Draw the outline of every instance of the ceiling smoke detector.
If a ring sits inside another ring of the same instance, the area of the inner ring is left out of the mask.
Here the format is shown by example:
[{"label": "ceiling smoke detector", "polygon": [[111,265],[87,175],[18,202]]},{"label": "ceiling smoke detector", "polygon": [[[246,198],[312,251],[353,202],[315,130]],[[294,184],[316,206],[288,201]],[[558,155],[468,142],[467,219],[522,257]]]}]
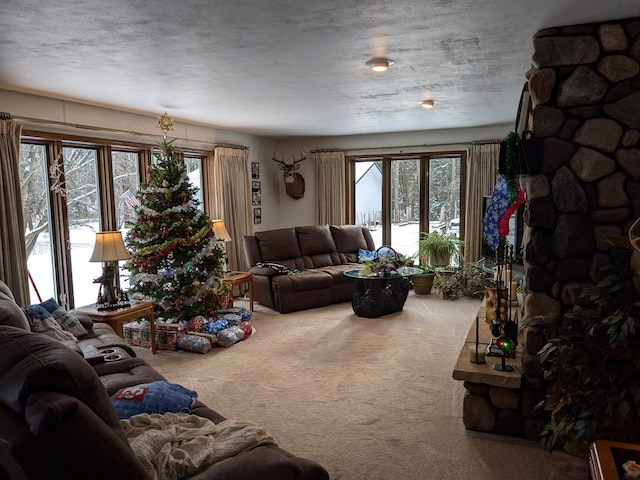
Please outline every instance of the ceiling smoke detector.
[{"label": "ceiling smoke detector", "polygon": [[364,64],[368,66],[375,72],[383,72],[387,70],[391,66],[396,62],[390,59],[384,58],[373,58]]}]

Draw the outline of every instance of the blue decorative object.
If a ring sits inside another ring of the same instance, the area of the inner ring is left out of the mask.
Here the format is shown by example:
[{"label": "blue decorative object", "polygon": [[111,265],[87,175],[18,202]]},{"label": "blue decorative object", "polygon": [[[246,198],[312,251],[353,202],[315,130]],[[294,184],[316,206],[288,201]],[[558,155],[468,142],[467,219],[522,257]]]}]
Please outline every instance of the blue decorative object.
[{"label": "blue decorative object", "polygon": [[359,263],[363,263],[366,261],[372,260],[375,258],[376,252],[360,248],[358,251],[358,259]]},{"label": "blue decorative object", "polygon": [[503,177],[499,176],[495,186],[483,220],[483,233],[490,248],[495,251],[500,243],[500,236],[499,227],[500,221],[510,205],[510,201],[507,183]]},{"label": "blue decorative object", "polygon": [[190,412],[197,399],[197,392],[185,388],[180,385],[164,381],[157,381],[151,383],[141,384],[120,389],[110,397],[112,403],[120,419],[127,419],[134,415],[146,413],[150,414],[155,413],[163,414],[168,413]]}]

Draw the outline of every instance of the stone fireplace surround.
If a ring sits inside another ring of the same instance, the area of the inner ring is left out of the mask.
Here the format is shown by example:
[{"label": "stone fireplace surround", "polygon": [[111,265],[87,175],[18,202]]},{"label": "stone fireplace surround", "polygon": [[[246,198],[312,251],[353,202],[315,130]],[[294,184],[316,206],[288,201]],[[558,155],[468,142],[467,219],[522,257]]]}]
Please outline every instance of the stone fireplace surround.
[{"label": "stone fireplace surround", "polygon": [[[531,174],[522,176],[521,182],[526,194],[524,245],[525,288],[524,315],[520,324],[522,337],[522,385],[517,391],[520,399],[511,405],[511,428],[498,433],[512,434],[537,439],[546,420],[532,408],[544,395],[545,387],[541,365],[537,353],[555,332],[564,313],[583,300],[578,297],[584,288],[595,284],[605,275],[599,269],[610,264],[620,271],[629,271],[631,251],[623,246],[630,226],[640,215],[640,17],[589,24],[552,28],[540,31],[533,38],[534,50],[531,69],[526,74],[532,105],[529,122],[533,137],[541,143],[540,155],[534,159]],[[492,402],[487,386],[465,382],[467,397],[464,406],[486,403],[482,412],[492,412],[499,421],[504,409]]]}]

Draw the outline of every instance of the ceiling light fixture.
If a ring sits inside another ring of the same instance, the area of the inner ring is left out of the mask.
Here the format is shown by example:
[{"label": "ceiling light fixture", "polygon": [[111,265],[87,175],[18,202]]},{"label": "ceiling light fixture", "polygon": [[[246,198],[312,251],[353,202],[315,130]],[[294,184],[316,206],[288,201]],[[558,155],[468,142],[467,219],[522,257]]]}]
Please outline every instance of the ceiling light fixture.
[{"label": "ceiling light fixture", "polygon": [[369,66],[373,71],[378,72],[383,72],[387,70],[391,66],[396,62],[390,59],[384,58],[373,58],[365,63],[365,65]]},{"label": "ceiling light fixture", "polygon": [[435,105],[435,101],[430,99],[426,100],[423,100],[420,104],[423,108],[428,109],[432,109]]}]

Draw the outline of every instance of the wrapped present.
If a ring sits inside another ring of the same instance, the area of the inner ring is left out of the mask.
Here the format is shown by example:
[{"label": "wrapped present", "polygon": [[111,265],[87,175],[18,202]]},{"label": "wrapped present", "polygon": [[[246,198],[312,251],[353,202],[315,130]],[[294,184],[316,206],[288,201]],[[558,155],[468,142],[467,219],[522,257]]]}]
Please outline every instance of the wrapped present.
[{"label": "wrapped present", "polygon": [[239,315],[242,321],[251,320],[252,316],[251,312],[245,308],[237,307],[235,308],[227,308],[216,310],[216,315],[219,317],[223,317],[229,314]]},{"label": "wrapped present", "polygon": [[244,333],[244,337],[241,339],[243,340],[250,336],[253,332],[252,320],[248,320],[242,322],[238,324],[238,326]]},{"label": "wrapped present", "polygon": [[196,331],[192,331],[188,330],[187,333],[189,335],[193,335],[200,336],[207,339],[210,343],[212,347],[216,346],[217,342],[217,338],[215,334],[211,334],[203,332]]},{"label": "wrapped present", "polygon": [[203,316],[196,316],[191,319],[187,324],[187,330],[190,331],[194,331],[198,332],[202,331],[202,328],[206,320]]},{"label": "wrapped present", "polygon": [[232,308],[233,306],[233,295],[230,293],[226,293],[220,296],[220,304],[221,308]]},{"label": "wrapped present", "polygon": [[230,325],[228,326],[233,326],[237,325],[242,321],[242,317],[239,315],[234,314],[230,313],[227,313],[222,316],[220,320],[226,320],[226,322]]},{"label": "wrapped present", "polygon": [[146,320],[142,321],[136,321],[127,323],[122,326],[123,336],[124,340],[130,345],[135,346],[150,347],[151,343],[150,339],[151,337],[150,330],[151,332],[150,323]]},{"label": "wrapped present", "polygon": [[155,322],[156,344],[156,348],[159,350],[177,350],[177,340],[186,334],[186,327],[180,323],[171,323]]},{"label": "wrapped present", "polygon": [[216,334],[219,345],[223,347],[228,347],[240,341],[244,338],[245,332],[237,326],[233,326],[221,331]]},{"label": "wrapped present", "polygon": [[203,332],[211,334],[216,334],[221,331],[230,327],[230,323],[225,319],[221,319],[211,322],[206,322],[202,329]]},{"label": "wrapped present", "polygon": [[191,352],[202,353],[207,353],[212,347],[211,342],[207,338],[197,335],[187,333],[185,335],[178,338],[176,344],[178,349],[187,351]]}]

